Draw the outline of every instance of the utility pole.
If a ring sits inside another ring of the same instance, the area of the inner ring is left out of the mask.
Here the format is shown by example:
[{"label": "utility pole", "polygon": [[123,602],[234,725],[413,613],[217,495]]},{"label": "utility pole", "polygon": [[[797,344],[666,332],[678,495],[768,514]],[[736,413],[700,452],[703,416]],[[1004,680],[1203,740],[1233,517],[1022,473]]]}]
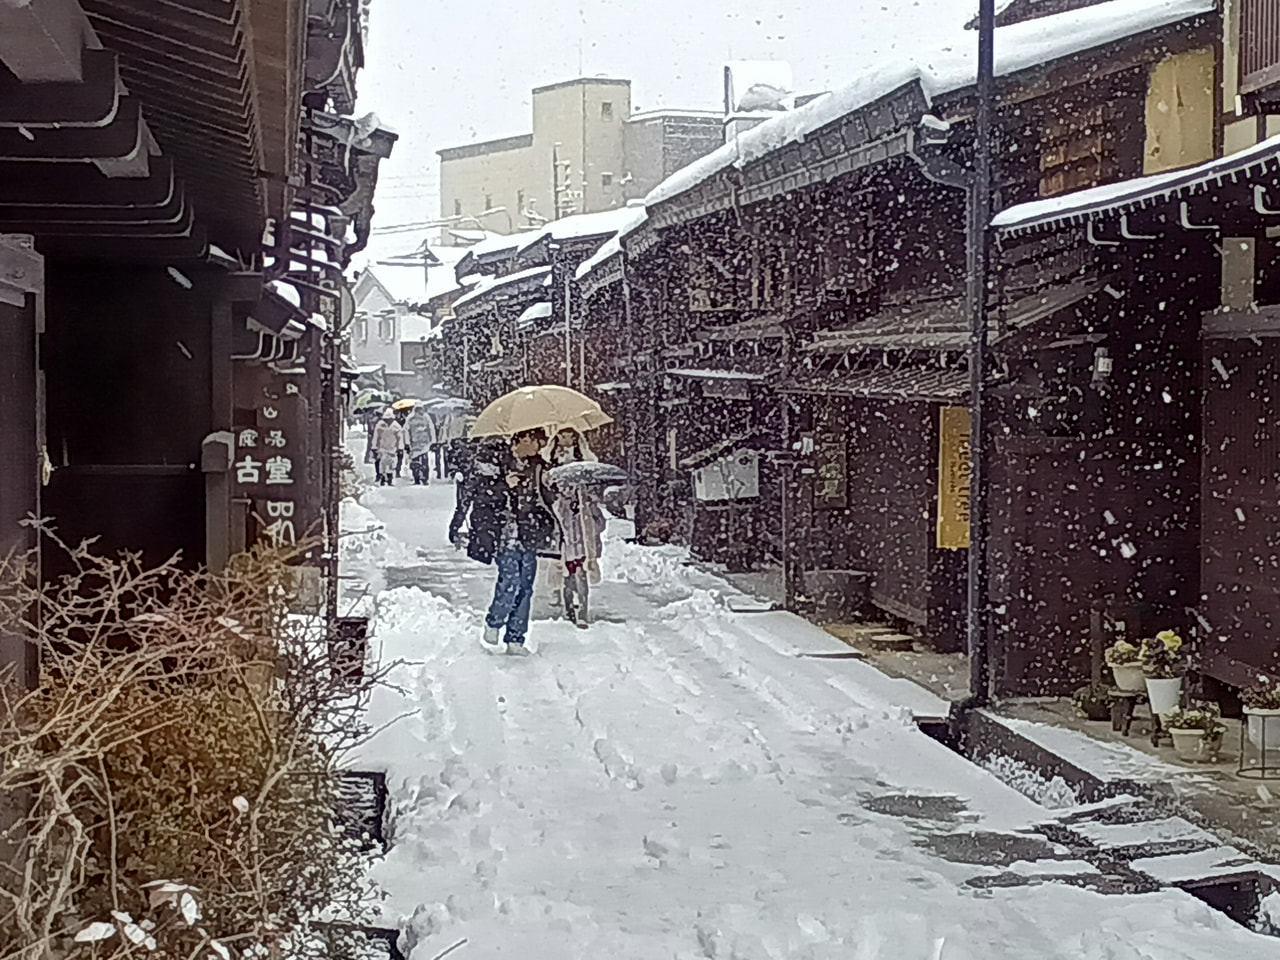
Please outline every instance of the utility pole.
[{"label": "utility pole", "polygon": [[970,706],[982,706],[990,701],[991,681],[988,641],[989,620],[987,551],[988,543],[988,454],[985,393],[988,337],[987,306],[990,270],[989,226],[992,209],[991,187],[994,69],[995,0],[980,0],[974,164],[968,245],[970,253],[968,292],[971,317],[970,342],[970,445],[971,467],[969,489],[970,526],[967,587],[967,648],[970,664]]}]

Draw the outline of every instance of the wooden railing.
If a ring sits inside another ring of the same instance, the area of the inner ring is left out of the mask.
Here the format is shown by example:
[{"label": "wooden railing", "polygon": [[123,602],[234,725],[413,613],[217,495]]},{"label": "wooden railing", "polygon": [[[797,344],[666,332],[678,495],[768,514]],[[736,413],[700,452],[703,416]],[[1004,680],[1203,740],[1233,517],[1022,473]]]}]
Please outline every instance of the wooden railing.
[{"label": "wooden railing", "polygon": [[1280,81],[1280,0],[1241,0],[1240,50],[1241,66],[1241,93],[1249,94]]}]

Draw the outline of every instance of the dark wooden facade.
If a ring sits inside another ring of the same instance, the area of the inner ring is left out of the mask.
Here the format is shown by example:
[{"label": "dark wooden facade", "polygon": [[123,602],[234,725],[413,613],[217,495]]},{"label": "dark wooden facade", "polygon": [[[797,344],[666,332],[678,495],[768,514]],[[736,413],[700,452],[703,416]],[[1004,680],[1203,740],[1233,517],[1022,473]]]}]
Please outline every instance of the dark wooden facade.
[{"label": "dark wooden facade", "polygon": [[[139,550],[150,563],[178,554],[184,563],[220,565],[252,539],[234,479],[237,369],[262,343],[254,331],[284,310],[308,348],[271,356],[272,376],[291,377],[311,407],[300,444],[308,482],[298,515],[331,523],[336,486],[332,469],[335,419],[318,415],[321,396],[336,399],[337,339],[341,334],[342,265],[368,235],[375,170],[395,137],[357,128],[350,118],[361,12],[356,0],[203,3],[121,4],[96,0],[49,0],[0,9],[0,233],[26,234],[43,263],[41,338],[5,342],[6,374],[30,369],[30,379],[9,377],[0,410],[0,435],[23,452],[15,477],[29,477],[31,449],[38,450],[41,483],[35,504],[69,540],[97,536],[100,550]],[[287,278],[297,286],[296,302],[281,304],[268,291],[270,281]],[[1,540],[11,543],[14,492],[6,489]],[[55,550],[44,552],[45,573],[61,569]],[[313,313],[323,317],[320,327],[304,323]]]},{"label": "dark wooden facade", "polygon": [[[963,639],[966,551],[938,543],[939,421],[944,407],[963,406],[968,395],[965,196],[959,176],[971,148],[972,89],[926,101],[912,83],[808,135],[651,205],[647,223],[625,240],[621,269],[631,332],[619,409],[629,426],[639,525],[688,542],[695,554],[726,561],[713,548],[749,536],[762,546],[747,562],[781,559],[793,607],[817,611],[814,594],[839,581],[940,649],[958,649]],[[1212,259],[1200,245],[1188,251],[1161,250],[1139,264],[1108,263],[1093,246],[1073,240],[1003,248],[991,322],[996,469],[991,477],[995,685],[997,693],[1061,694],[1088,676],[1093,612],[1164,622],[1196,598],[1198,388],[1194,318],[1213,298]],[[1000,81],[996,186],[1000,206],[1137,176],[1143,170],[1146,105],[1152,67],[1173,53],[1213,42],[1215,24],[1205,19],[1136,36],[1087,55],[1036,67]],[[754,445],[766,454],[759,499],[734,511],[737,527],[698,520],[689,475],[697,459],[725,443]],[[680,370],[759,377],[735,388],[740,406],[695,390]],[[1091,371],[1100,342],[1127,363],[1115,381],[1095,384]],[[950,124],[945,145],[930,142],[917,125],[930,112]],[[1155,291],[1177,292],[1172,309]],[[621,283],[586,281],[610,292]]]}]

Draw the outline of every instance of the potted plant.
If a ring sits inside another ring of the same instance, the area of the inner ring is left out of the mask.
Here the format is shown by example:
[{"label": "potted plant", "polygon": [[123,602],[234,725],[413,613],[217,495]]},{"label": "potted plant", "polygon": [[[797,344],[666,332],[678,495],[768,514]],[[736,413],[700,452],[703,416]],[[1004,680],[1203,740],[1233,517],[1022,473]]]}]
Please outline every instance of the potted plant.
[{"label": "potted plant", "polygon": [[1107,648],[1104,654],[1105,663],[1112,669],[1118,691],[1133,693],[1144,691],[1144,677],[1140,659],[1140,648],[1122,639]]},{"label": "potted plant", "polygon": [[1264,748],[1268,754],[1280,752],[1280,685],[1268,679],[1245,688],[1241,693],[1241,699],[1247,720],[1247,735],[1250,742],[1260,749]]},{"label": "potted plant", "polygon": [[1110,719],[1111,711],[1110,687],[1099,682],[1078,688],[1073,695],[1073,701],[1078,709],[1087,719],[1095,721],[1104,721]]},{"label": "potted plant", "polygon": [[1226,728],[1221,719],[1220,709],[1216,704],[1204,703],[1185,709],[1175,708],[1164,716],[1164,723],[1172,738],[1175,751],[1179,759],[1188,762],[1216,762]]},{"label": "potted plant", "polygon": [[1152,713],[1162,716],[1176,709],[1179,703],[1182,680],[1180,675],[1181,659],[1179,654],[1183,641],[1177,633],[1171,630],[1163,630],[1154,637],[1144,640],[1140,649],[1139,659],[1145,677],[1148,696]]}]

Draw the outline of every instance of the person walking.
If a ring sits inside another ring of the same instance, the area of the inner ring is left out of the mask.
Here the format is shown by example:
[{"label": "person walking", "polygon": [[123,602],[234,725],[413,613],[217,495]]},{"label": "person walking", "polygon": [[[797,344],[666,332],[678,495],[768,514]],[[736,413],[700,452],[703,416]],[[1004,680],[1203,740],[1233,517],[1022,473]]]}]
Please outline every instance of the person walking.
[{"label": "person walking", "polygon": [[408,433],[405,425],[412,408],[405,408],[397,409],[393,406],[394,417],[401,427],[401,445],[396,457],[394,476],[398,478],[402,476],[403,466],[408,454]]},{"label": "person walking", "polygon": [[393,410],[388,406],[373,429],[372,444],[378,483],[383,486],[392,486],[396,468],[397,457],[403,452],[403,428],[396,418]]},{"label": "person walking", "polygon": [[436,428],[431,418],[426,412],[415,407],[408,415],[404,423],[406,455],[408,459],[414,485],[429,485],[431,469],[430,458],[437,441]]},{"label": "person walking", "polygon": [[467,545],[468,556],[480,562],[496,564],[498,577],[493,598],[485,619],[483,642],[489,649],[498,649],[504,642],[508,655],[524,655],[538,554],[550,548],[557,539],[556,523],[545,475],[547,465],[540,452],[546,438],[543,430],[519,432],[506,446],[477,450],[470,481],[470,529]]},{"label": "person walking", "polygon": [[461,548],[464,544],[462,537],[462,527],[467,521],[477,488],[488,482],[484,475],[497,476],[500,472],[499,444],[479,439],[458,439],[450,443],[451,475],[456,478],[455,509],[449,526],[448,539],[456,547]]},{"label": "person walking", "polygon": [[[598,560],[602,552],[602,534],[606,522],[598,493],[583,483],[556,489],[553,501],[553,508],[561,533],[561,562],[563,566],[563,608],[565,617],[580,628],[587,628],[589,621],[589,585],[593,577],[598,581],[599,575]],[[577,462],[597,462],[596,457],[581,434],[570,428],[557,433],[550,452],[552,467]]]}]

